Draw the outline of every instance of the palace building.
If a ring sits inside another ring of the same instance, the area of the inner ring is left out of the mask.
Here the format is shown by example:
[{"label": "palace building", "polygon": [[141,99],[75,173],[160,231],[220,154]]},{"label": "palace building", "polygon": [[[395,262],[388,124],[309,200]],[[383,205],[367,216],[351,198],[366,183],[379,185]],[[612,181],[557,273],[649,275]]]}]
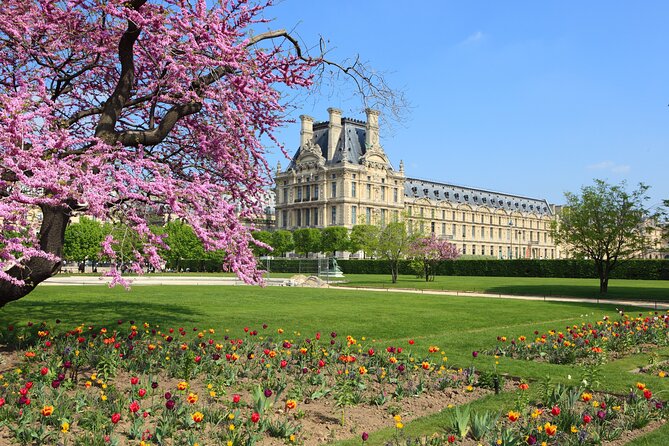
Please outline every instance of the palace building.
[{"label": "palace building", "polygon": [[301,115],[300,146],[287,168],[283,171],[279,163],[275,176],[276,220],[277,228],[290,230],[311,227],[343,226],[349,228],[359,224],[375,224],[383,226],[392,221],[406,220],[409,231],[435,235],[448,239],[458,247],[463,255],[483,255],[498,258],[527,258],[548,259],[565,257],[550,237],[550,223],[555,218],[553,208],[546,200],[408,177],[401,160],[397,169],[390,162],[379,142],[379,112],[367,108],[365,122],[344,117],[339,109],[328,108],[329,118],[327,122],[315,122],[312,117]]}]

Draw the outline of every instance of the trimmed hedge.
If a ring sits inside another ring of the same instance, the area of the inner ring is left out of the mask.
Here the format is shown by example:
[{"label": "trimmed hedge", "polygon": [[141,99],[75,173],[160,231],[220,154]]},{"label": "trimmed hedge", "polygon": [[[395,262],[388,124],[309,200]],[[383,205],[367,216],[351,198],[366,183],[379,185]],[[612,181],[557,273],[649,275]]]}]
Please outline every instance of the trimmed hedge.
[{"label": "trimmed hedge", "polygon": [[[444,261],[439,264],[436,271],[438,276],[491,276],[514,277],[543,277],[566,278],[599,278],[593,261],[569,259],[559,260],[543,260],[517,259],[515,260],[466,260]],[[669,260],[629,260],[619,263],[612,272],[610,278],[622,279],[669,280]],[[389,274],[390,268],[387,261],[379,260],[339,260],[338,263],[345,274]],[[399,267],[399,274],[415,274],[410,265],[410,261],[402,260]]]},{"label": "trimmed hedge", "polygon": [[[438,276],[481,276],[526,277],[579,278],[598,278],[594,262],[589,260],[564,259],[560,260],[537,260],[527,259],[505,260],[462,260],[444,261],[439,264],[436,271]],[[612,272],[610,278],[622,279],[669,280],[669,260],[644,260],[636,259],[620,262]],[[318,273],[318,261],[314,259],[271,259],[269,263],[269,271],[309,275]],[[338,260],[337,263],[345,274],[390,274],[390,266],[386,260]],[[196,260],[181,260],[178,265],[168,265],[169,268],[185,271],[198,272],[221,272],[221,263],[216,260]],[[415,274],[408,260],[401,260],[399,266],[399,274],[406,275]],[[260,259],[259,268],[268,269],[268,262]]]}]

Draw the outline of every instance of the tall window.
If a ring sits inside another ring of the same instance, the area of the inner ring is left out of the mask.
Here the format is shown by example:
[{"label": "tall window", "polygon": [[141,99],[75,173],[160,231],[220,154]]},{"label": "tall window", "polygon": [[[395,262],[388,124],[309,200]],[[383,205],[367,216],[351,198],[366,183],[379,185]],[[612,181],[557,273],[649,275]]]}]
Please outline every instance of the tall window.
[{"label": "tall window", "polygon": [[286,228],[288,225],[288,212],[287,210],[283,210],[282,213],[282,227]]},{"label": "tall window", "polygon": [[354,198],[358,197],[357,196],[357,185],[355,181],[354,180],[351,184],[351,196]]},{"label": "tall window", "polygon": [[381,226],[385,226],[386,224],[386,209],[381,209],[380,213],[381,221]]},{"label": "tall window", "polygon": [[371,207],[367,207],[366,210],[366,224],[372,224],[372,209]]},{"label": "tall window", "polygon": [[367,184],[366,187],[367,195],[367,199],[371,199],[372,195],[371,188],[371,184]]},{"label": "tall window", "polygon": [[352,206],[351,209],[351,223],[352,225],[356,225],[357,223],[357,206]]},{"label": "tall window", "polygon": [[386,186],[381,186],[381,200],[385,202],[386,198]]},{"label": "tall window", "polygon": [[473,245],[472,248],[472,255],[476,255],[476,245]]},{"label": "tall window", "polygon": [[313,186],[314,190],[313,191],[313,198],[314,200],[318,200],[319,196],[319,187],[317,184]]},{"label": "tall window", "polygon": [[446,223],[442,223],[441,227],[441,231],[442,235],[446,235]]},{"label": "tall window", "polygon": [[431,222],[431,233],[435,233],[435,222]]},{"label": "tall window", "polygon": [[303,187],[300,186],[296,187],[296,192],[297,197],[296,200],[297,202],[301,202],[302,200],[302,188]]},{"label": "tall window", "polygon": [[314,227],[315,226],[318,226],[319,222],[318,223],[318,218],[319,212],[318,208],[313,208],[312,210],[313,218],[312,218]]},{"label": "tall window", "polygon": [[331,198],[335,198],[337,195],[337,184],[336,182],[332,182],[331,185]]},{"label": "tall window", "polygon": [[396,204],[398,201],[398,189],[396,188],[394,188],[393,193],[393,200]]},{"label": "tall window", "polygon": [[444,210],[442,210],[442,215],[441,219],[444,220],[446,219],[446,215],[445,217],[446,211]]},{"label": "tall window", "polygon": [[468,245],[464,244],[462,246],[462,254],[465,255],[467,254],[467,246]]},{"label": "tall window", "polygon": [[399,212],[398,210],[394,210],[393,213],[393,222],[396,223],[399,221]]},{"label": "tall window", "polygon": [[311,222],[311,213],[310,209],[306,209],[304,210],[305,216],[305,224],[306,226],[310,226]]},{"label": "tall window", "polygon": [[311,186],[308,185],[304,186],[305,190],[304,189],[305,195],[305,201],[309,201],[310,199]]},{"label": "tall window", "polygon": [[303,210],[300,209],[296,210],[296,217],[297,223],[296,221],[296,226],[301,227],[302,223],[302,211]]},{"label": "tall window", "polygon": [[288,201],[288,188],[284,187],[283,190],[283,203],[287,203]]},{"label": "tall window", "polygon": [[336,206],[332,206],[331,209],[331,223],[332,225],[336,225],[337,221],[337,208]]}]

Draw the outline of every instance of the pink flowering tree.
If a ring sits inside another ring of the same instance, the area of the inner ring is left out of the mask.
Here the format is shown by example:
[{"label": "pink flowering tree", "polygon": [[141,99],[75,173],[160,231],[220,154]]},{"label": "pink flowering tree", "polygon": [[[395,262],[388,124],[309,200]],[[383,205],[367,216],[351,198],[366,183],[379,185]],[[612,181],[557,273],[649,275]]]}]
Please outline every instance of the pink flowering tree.
[{"label": "pink flowering tree", "polygon": [[433,233],[429,236],[424,236],[418,237],[411,241],[408,251],[408,256],[418,263],[424,275],[426,281],[434,280],[438,263],[447,260],[456,260],[461,254],[454,244],[439,238]]},{"label": "pink flowering tree", "polygon": [[[145,265],[161,266],[160,250],[166,248],[164,239],[149,229],[148,220],[167,215],[188,222],[207,250],[225,251],[224,266],[251,284],[262,281],[249,245],[251,229],[242,224],[262,213],[262,196],[271,180],[261,141],[276,141],[273,131],[286,121],[283,97],[288,89],[308,89],[325,65],[334,65],[321,57],[308,57],[293,37],[283,30],[255,32],[268,26],[261,13],[269,4],[252,4],[247,0],[153,0],[2,0],[0,10],[0,307],[25,295],[60,270],[64,233],[73,213],[82,212],[102,220],[125,224],[140,241],[134,244],[129,258],[119,258],[124,239],[108,233],[101,247],[101,255],[139,272]],[[387,94],[388,90],[374,87],[375,78],[365,75],[358,64],[341,72],[354,76],[358,87],[368,93]],[[118,270],[112,269],[113,283],[124,283]]]}]

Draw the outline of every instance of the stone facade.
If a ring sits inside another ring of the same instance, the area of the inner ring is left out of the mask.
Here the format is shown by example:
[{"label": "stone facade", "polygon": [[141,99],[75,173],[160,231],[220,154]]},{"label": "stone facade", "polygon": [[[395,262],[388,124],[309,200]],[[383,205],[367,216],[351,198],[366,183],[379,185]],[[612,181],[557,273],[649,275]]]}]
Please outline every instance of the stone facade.
[{"label": "stone facade", "polygon": [[411,232],[431,233],[449,239],[466,255],[483,255],[498,258],[562,258],[563,254],[550,238],[550,223],[555,218],[552,207],[544,200],[406,177],[402,161],[397,170],[393,167],[379,143],[379,112],[370,109],[366,110],[366,122],[342,117],[340,110],[329,108],[329,121],[315,123],[312,117],[301,115],[300,146],[288,167],[284,171],[278,164],[275,179],[277,228],[291,230],[308,227],[344,226],[350,229],[357,224],[376,224],[382,226],[393,221],[405,220]]}]

